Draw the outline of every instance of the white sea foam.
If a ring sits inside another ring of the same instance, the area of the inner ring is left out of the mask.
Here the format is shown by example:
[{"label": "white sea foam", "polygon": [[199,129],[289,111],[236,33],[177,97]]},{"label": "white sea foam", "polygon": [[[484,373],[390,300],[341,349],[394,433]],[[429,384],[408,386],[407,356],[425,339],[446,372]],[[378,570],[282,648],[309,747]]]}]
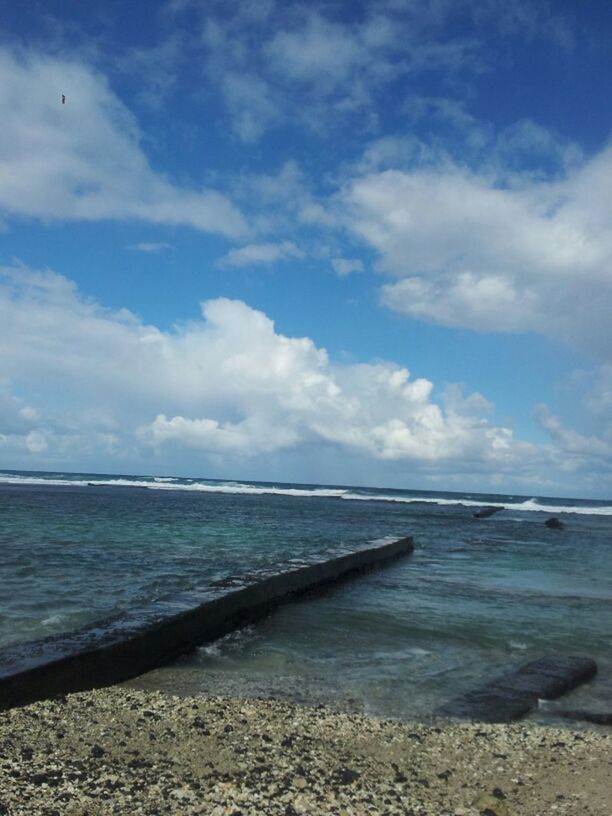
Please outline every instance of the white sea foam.
[{"label": "white sea foam", "polygon": [[41,621],[42,626],[53,626],[61,623],[63,619],[63,615],[57,614],[49,617]]},{"label": "white sea foam", "polygon": [[218,642],[215,642],[198,648],[198,652],[203,655],[210,657],[219,657],[221,654],[221,650],[220,646]]},{"label": "white sea foam", "polygon": [[509,644],[511,648],[523,651],[527,649],[528,648],[527,644],[523,642],[510,640]]},{"label": "white sea foam", "polygon": [[550,515],[569,514],[611,516],[612,505],[601,505],[543,504],[535,498],[517,502],[488,501],[465,497],[447,498],[434,496],[402,495],[369,492],[365,489],[359,492],[348,488],[269,486],[230,481],[224,482],[212,482],[182,479],[172,477],[110,478],[91,477],[76,479],[65,478],[65,474],[49,477],[6,473],[0,475],[0,483],[30,485],[124,487],[193,492],[244,495],[274,495],[292,497],[308,497],[333,498],[350,501],[372,501],[402,504],[431,504],[441,506],[475,508],[486,506],[514,512],[542,512]]}]

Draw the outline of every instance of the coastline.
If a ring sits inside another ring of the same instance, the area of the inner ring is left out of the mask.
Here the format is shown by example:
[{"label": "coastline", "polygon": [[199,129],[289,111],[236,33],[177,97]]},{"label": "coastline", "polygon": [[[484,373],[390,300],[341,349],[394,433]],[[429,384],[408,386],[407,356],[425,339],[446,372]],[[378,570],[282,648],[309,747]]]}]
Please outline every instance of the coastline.
[{"label": "coastline", "polygon": [[273,701],[175,696],[114,687],[36,703],[0,714],[0,813],[6,816],[100,816],[129,813],[144,816],[172,814],[224,816],[319,814],[412,814],[416,816],[470,816],[484,812],[496,816],[561,816],[580,812],[592,816],[609,816],[612,806],[608,780],[612,765],[612,734],[520,724],[441,723],[437,726],[396,722]]},{"label": "coastline", "polygon": [[[197,491],[183,480],[156,482],[161,489],[133,489],[129,478],[109,476],[103,488],[81,484],[90,474],[37,474],[34,481],[0,486],[5,569],[0,610],[0,640],[6,653],[33,641],[69,637],[112,616],[130,614],[165,597],[177,597],[232,576],[275,567],[286,560],[311,558],[314,551],[341,546],[362,546],[390,536],[413,535],[416,549],[409,559],[318,598],[282,607],[270,617],[188,655],[159,689],[171,693],[261,696],[269,686],[272,695],[311,702],[354,697],[358,707],[379,716],[418,720],[463,690],[551,652],[592,657],[601,668],[596,680],[581,690],[578,708],[607,710],[612,691],[610,628],[612,507],[580,499],[565,504],[566,530],[550,531],[543,522],[561,500],[538,501],[538,509],[521,497],[432,492],[417,496],[414,491],[350,488],[359,499],[337,500],[326,486],[277,485],[275,494],[262,493],[262,484],[200,483]],[[509,507],[485,520],[473,519],[474,503],[486,507],[497,501]],[[95,672],[92,687],[118,681],[112,656],[101,668],[114,670],[111,678]],[[70,692],[70,687],[50,688],[45,679],[42,696]]]}]

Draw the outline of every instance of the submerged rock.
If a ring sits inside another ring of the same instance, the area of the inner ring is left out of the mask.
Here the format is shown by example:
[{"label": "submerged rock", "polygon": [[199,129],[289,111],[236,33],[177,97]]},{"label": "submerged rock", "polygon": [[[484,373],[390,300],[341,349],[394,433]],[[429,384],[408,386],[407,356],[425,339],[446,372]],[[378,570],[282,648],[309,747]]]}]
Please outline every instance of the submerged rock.
[{"label": "submerged rock", "polygon": [[551,517],[544,522],[546,526],[551,529],[563,529],[564,527],[563,523],[559,519],[555,517]]}]

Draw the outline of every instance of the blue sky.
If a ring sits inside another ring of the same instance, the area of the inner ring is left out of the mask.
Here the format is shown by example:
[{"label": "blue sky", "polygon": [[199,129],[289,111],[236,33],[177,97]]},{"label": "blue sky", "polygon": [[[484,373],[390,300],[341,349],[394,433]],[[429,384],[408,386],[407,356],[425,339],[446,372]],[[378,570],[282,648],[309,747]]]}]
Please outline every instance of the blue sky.
[{"label": "blue sky", "polygon": [[21,7],[0,0],[0,349],[0,467],[138,472],[606,497],[612,493],[612,108],[612,8],[605,2],[529,2],[525,0],[385,0],[363,3],[196,2],[33,2]]}]

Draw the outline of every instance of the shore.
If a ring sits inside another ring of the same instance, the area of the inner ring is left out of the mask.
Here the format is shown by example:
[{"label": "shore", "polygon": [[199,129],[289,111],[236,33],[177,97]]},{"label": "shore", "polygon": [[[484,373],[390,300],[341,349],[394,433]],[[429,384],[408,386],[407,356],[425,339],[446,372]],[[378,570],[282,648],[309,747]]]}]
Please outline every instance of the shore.
[{"label": "shore", "polygon": [[609,780],[612,772],[612,736],[602,733],[519,725],[446,724],[439,727],[394,722],[271,701],[212,698],[184,698],[117,688],[72,695],[0,713],[0,815],[5,816],[106,816],[112,814],[237,816],[315,814],[402,814],[409,816],[535,816],[571,814],[610,816],[612,803]]}]

